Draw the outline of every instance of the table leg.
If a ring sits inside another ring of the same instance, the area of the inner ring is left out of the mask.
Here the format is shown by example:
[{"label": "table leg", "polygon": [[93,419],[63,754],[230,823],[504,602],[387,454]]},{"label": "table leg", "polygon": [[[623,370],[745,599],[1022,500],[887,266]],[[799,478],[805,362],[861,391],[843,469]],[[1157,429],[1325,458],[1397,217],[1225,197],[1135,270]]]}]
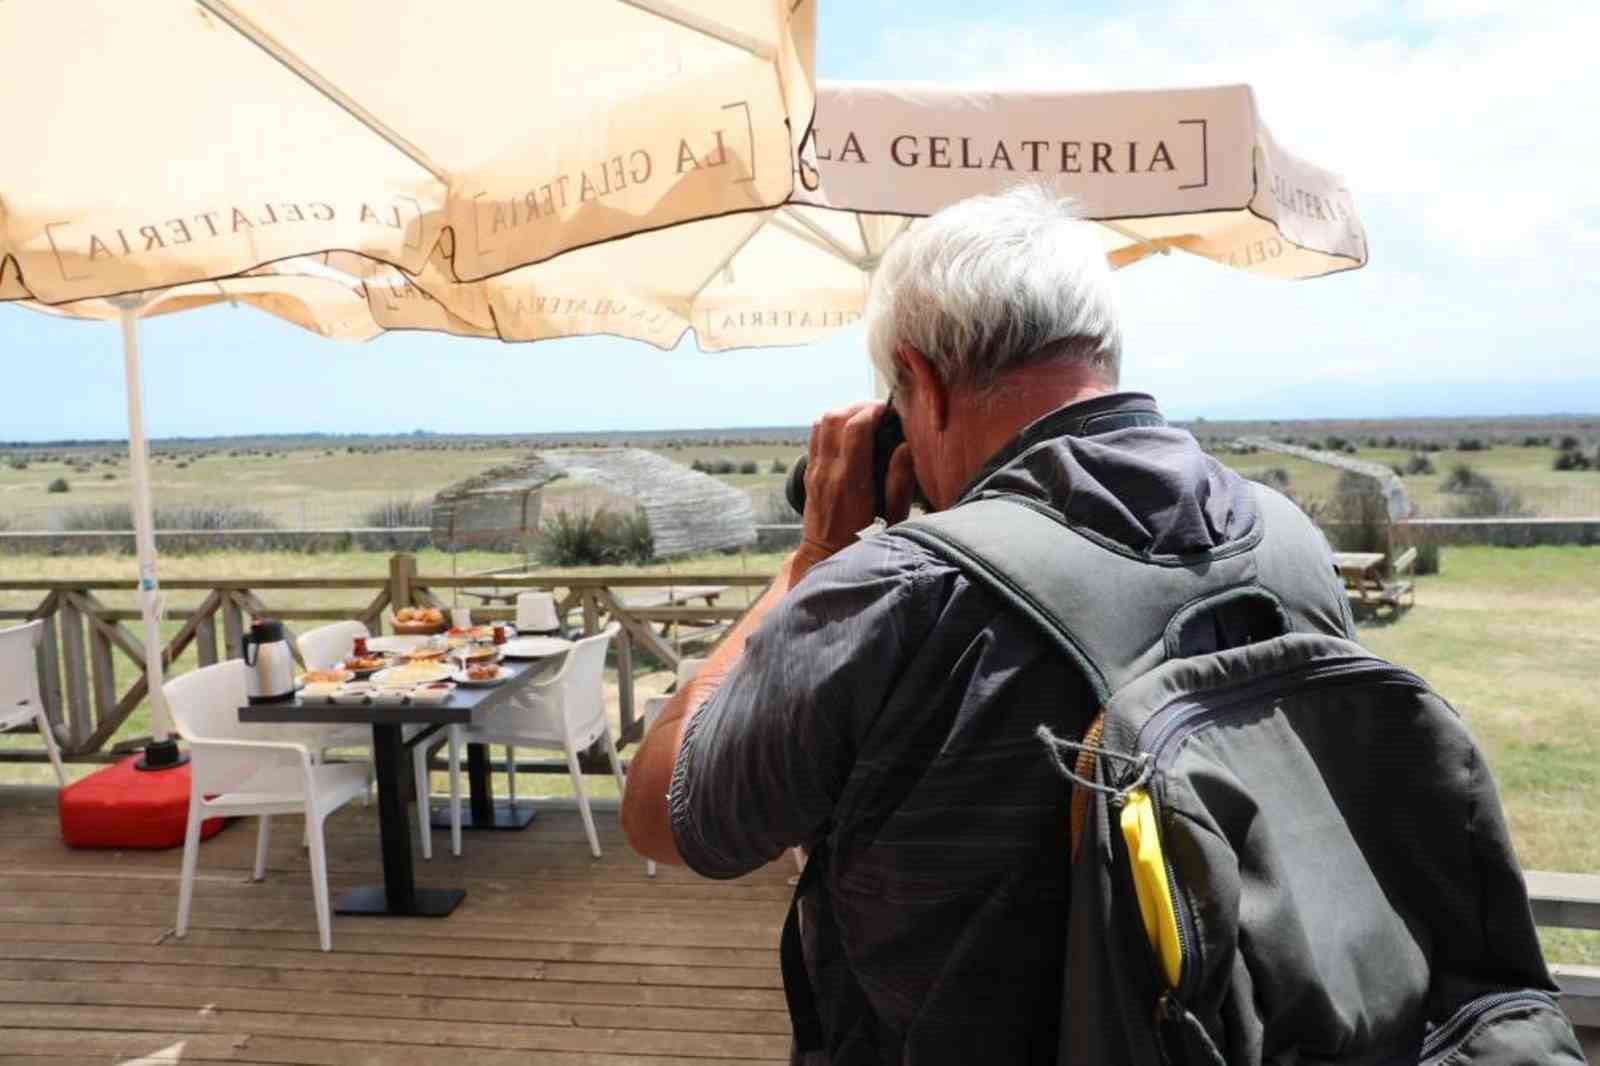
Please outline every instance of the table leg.
[{"label": "table leg", "polygon": [[[535,818],[537,812],[527,803],[514,807],[505,802],[494,800],[487,744],[468,743],[468,772],[470,799],[468,810],[463,812],[462,830],[518,830],[526,828]],[[434,828],[449,828],[448,811],[442,811],[433,815],[431,823]]]},{"label": "table leg", "polygon": [[402,770],[408,753],[402,739],[402,725],[374,723],[373,727],[374,749],[374,768],[377,785],[384,882],[383,886],[365,886],[351,890],[335,901],[335,913],[349,914],[442,917],[449,914],[466,895],[462,889],[419,889],[415,884],[410,838],[411,827],[406,800],[402,790]]}]

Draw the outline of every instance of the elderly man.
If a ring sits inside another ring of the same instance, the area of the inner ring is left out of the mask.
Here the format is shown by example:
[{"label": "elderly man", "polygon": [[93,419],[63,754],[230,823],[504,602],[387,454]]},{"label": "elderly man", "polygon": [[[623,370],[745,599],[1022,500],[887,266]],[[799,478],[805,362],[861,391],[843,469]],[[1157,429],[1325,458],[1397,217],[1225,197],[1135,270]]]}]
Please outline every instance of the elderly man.
[{"label": "elderly man", "polygon": [[[827,1047],[815,1063],[1052,1063],[1056,1057],[1067,902],[1067,789],[1033,735],[1042,722],[1062,736],[1081,736],[1096,708],[1087,681],[1032,628],[941,558],[893,531],[857,537],[872,522],[871,439],[884,405],[860,403],[825,414],[811,431],[803,541],[769,591],[662,716],[634,761],[622,821],[639,852],[719,879],[741,875],[802,844],[814,849],[804,905],[804,953]],[[1182,554],[1213,549],[1242,537],[1255,514],[1243,482],[1203,453],[1189,433],[1167,426],[1150,396],[1117,391],[1122,341],[1111,277],[1093,230],[1044,189],[1025,187],[956,204],[907,232],[883,259],[866,312],[868,347],[906,429],[889,474],[889,517],[905,517],[915,481],[934,510],[952,508],[986,489],[1024,495],[1081,527],[1140,553]]]}]

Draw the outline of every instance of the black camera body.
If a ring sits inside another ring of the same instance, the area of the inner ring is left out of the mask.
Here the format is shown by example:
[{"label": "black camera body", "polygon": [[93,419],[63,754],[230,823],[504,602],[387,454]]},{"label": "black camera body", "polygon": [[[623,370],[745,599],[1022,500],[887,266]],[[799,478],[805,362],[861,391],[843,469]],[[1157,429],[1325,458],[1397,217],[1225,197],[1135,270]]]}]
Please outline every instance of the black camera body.
[{"label": "black camera body", "polygon": [[[893,407],[887,407],[880,418],[873,435],[873,469],[874,515],[887,519],[887,481],[888,471],[894,452],[906,439],[900,417]],[[808,464],[807,456],[802,455],[793,465],[786,486],[786,497],[792,508],[803,516],[806,500],[805,472]]]}]

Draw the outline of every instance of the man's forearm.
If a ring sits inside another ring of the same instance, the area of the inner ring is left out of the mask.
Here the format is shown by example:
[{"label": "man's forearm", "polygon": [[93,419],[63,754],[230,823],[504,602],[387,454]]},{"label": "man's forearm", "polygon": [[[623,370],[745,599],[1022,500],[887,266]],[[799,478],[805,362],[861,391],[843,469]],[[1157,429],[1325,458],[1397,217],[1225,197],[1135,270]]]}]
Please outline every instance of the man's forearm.
[{"label": "man's forearm", "polygon": [[684,732],[690,720],[743,655],[747,637],[818,559],[804,547],[785,561],[771,586],[731,631],[694,678],[674,694],[642,742],[628,769],[627,786],[621,809],[621,823],[631,847],[641,855],[664,863],[680,865],[684,862],[676,849],[671,826],[667,792]]}]

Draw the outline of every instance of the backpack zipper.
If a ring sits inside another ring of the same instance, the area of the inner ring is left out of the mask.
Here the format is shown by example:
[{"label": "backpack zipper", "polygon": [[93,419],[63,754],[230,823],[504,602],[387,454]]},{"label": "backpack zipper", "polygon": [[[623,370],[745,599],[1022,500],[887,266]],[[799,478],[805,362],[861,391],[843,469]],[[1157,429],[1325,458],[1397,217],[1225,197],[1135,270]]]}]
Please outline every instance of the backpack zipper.
[{"label": "backpack zipper", "polygon": [[[1165,807],[1165,783],[1161,772],[1173,761],[1167,754],[1178,750],[1178,741],[1200,726],[1261,694],[1281,689],[1286,675],[1298,675],[1306,682],[1324,688],[1354,683],[1375,674],[1388,675],[1390,682],[1412,688],[1427,689],[1424,681],[1413,673],[1377,659],[1336,659],[1311,667],[1299,665],[1245,682],[1216,689],[1199,698],[1181,698],[1159,709],[1139,730],[1132,750],[1148,756],[1155,766],[1149,788],[1158,816],[1156,820],[1158,840],[1163,830],[1159,814]],[[1178,1003],[1184,1002],[1197,966],[1198,934],[1168,849],[1162,841],[1162,858],[1172,899],[1180,952],[1179,980],[1169,993]]]},{"label": "backpack zipper", "polygon": [[1483,996],[1468,1002],[1459,1008],[1451,1017],[1428,1033],[1422,1044],[1419,1057],[1423,1062],[1475,1028],[1492,1020],[1495,1015],[1515,1006],[1526,1004],[1534,1004],[1556,1010],[1560,1009],[1554,998],[1540,990],[1526,989]]}]

